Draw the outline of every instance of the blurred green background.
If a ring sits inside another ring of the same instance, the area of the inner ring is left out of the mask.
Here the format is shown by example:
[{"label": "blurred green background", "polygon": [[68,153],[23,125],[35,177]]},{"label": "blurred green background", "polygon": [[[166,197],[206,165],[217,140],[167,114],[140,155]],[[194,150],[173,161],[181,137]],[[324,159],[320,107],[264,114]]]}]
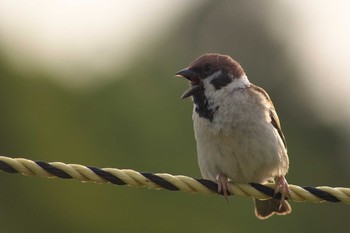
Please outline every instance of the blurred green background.
[{"label": "blurred green background", "polygon": [[[313,96],[311,88],[327,81],[319,75],[319,81],[306,77],[305,68],[301,63],[310,63],[308,75],[314,72],[327,74],[330,68],[306,59],[317,50],[312,49],[299,53],[292,44],[303,44],[303,34],[307,33],[311,35],[309,43],[326,43],[306,30],[296,8],[290,0],[285,3],[254,1],[195,1],[189,5],[184,1],[145,1],[147,7],[133,11],[116,4],[115,15],[126,9],[127,14],[138,16],[137,10],[144,12],[140,16],[145,17],[152,4],[158,4],[158,12],[153,23],[142,25],[125,23],[132,30],[139,31],[135,39],[122,43],[115,38],[114,44],[90,43],[88,37],[83,41],[72,40],[70,50],[59,67],[54,69],[55,61],[41,63],[37,54],[49,48],[33,48],[22,55],[27,36],[33,39],[31,31],[20,34],[13,33],[13,40],[9,40],[0,18],[0,85],[0,155],[46,161],[57,161],[101,167],[130,168],[138,171],[161,172],[199,177],[191,118],[192,102],[178,98],[189,84],[172,76],[175,72],[185,67],[196,57],[206,52],[217,52],[231,55],[241,63],[251,81],[267,90],[274,102],[287,140],[291,165],[287,178],[289,183],[304,186],[317,186],[322,185],[350,187],[349,174],[349,127],[346,112],[350,105],[348,99],[341,98],[349,105],[339,104],[337,113],[328,108],[327,99],[333,99],[336,103],[339,89],[325,88],[322,100]],[[0,217],[1,232],[169,232],[271,232],[275,231],[292,232],[347,232],[350,227],[349,219],[350,207],[343,204],[316,204],[292,202],[293,213],[283,217],[275,216],[265,221],[255,219],[251,198],[232,197],[229,204],[220,196],[191,195],[183,193],[81,183],[73,180],[47,179],[0,173],[0,196],[1,200]],[[73,48],[82,48],[80,43],[93,46],[103,46],[91,58],[83,53],[84,60],[89,60],[91,65],[71,59],[76,52]],[[91,71],[91,67],[108,53],[110,50],[115,60],[108,60],[109,66]],[[85,1],[76,1],[76,13],[87,11],[83,6]],[[111,26],[111,30],[125,41],[130,34],[118,34],[120,28]],[[41,4],[34,0],[38,11],[46,9],[50,3]],[[119,54],[118,46],[127,46],[131,49]],[[313,9],[314,13],[326,7],[321,4]],[[60,28],[53,37],[59,37],[65,31]],[[26,26],[10,27],[12,33]],[[165,22],[158,31],[156,21]],[[340,13],[332,10],[328,18]],[[323,22],[314,21],[311,27]],[[329,118],[322,112],[331,112]],[[60,48],[59,41],[52,44]],[[86,84],[85,75],[91,80]],[[174,13],[168,23],[170,12]],[[59,56],[52,53],[49,57]],[[86,27],[92,25],[81,23]],[[35,38],[40,40],[40,34]]]}]

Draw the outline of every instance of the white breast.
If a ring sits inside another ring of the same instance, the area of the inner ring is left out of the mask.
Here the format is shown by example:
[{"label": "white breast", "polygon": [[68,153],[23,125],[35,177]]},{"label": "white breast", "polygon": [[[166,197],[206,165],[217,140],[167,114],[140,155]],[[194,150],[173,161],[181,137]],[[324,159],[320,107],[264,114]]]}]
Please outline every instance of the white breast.
[{"label": "white breast", "polygon": [[281,175],[285,175],[288,169],[288,156],[282,140],[277,131],[273,126],[268,112],[266,99],[261,95],[254,93],[249,89],[240,89],[233,91],[222,90],[222,93],[216,97],[222,99],[211,99],[212,103],[218,103],[219,109],[215,112],[213,122],[201,117],[194,111],[193,116],[195,135],[197,146],[198,159],[201,172],[204,178],[214,180],[219,173],[223,173],[234,182],[242,183],[249,182],[263,182],[268,180],[275,176]]}]

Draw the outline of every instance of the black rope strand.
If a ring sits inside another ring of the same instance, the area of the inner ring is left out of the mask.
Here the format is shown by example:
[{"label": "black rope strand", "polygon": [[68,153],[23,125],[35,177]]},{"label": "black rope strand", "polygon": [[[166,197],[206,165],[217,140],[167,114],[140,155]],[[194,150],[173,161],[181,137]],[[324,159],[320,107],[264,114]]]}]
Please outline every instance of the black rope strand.
[{"label": "black rope strand", "polygon": [[35,161],[35,163],[48,172],[55,176],[66,179],[69,179],[74,178],[65,172],[55,167],[48,163],[40,161]]},{"label": "black rope strand", "polygon": [[281,198],[281,194],[279,193],[275,194],[275,190],[274,189],[263,185],[258,183],[249,183],[252,187],[268,196],[273,197],[275,199],[276,199],[280,200]]},{"label": "black rope strand", "polygon": [[140,172],[140,174],[154,183],[160,186],[165,189],[169,190],[170,191],[179,191],[180,189],[171,183],[156,175],[152,173]]},{"label": "black rope strand", "polygon": [[304,189],[308,191],[312,194],[324,200],[331,202],[340,202],[340,200],[336,197],[333,195],[329,193],[318,189],[313,187],[301,187]]},{"label": "black rope strand", "polygon": [[18,171],[3,161],[0,161],[0,169],[6,172],[11,173],[18,173]]},{"label": "black rope strand", "polygon": [[[221,195],[223,195],[223,193],[218,193],[218,187],[217,183],[214,182],[210,180],[202,179],[194,179],[206,187],[210,190],[217,193]],[[229,195],[231,195],[230,193]]]},{"label": "black rope strand", "polygon": [[110,173],[99,168],[93,167],[87,167],[97,175],[106,180],[112,183],[112,184],[121,185],[126,185],[126,183],[122,180]]}]

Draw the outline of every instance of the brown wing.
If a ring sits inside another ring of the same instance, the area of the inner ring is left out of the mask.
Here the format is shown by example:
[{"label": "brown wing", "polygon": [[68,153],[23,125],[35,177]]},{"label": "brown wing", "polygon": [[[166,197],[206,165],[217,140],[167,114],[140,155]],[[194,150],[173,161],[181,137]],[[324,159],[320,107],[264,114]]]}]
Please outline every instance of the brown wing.
[{"label": "brown wing", "polygon": [[287,145],[286,140],[282,131],[279,119],[271,99],[264,89],[253,84],[251,84],[250,87],[251,88],[263,95],[270,104],[269,113],[271,119],[271,123],[277,131],[282,140],[284,144],[285,148],[287,148]]}]

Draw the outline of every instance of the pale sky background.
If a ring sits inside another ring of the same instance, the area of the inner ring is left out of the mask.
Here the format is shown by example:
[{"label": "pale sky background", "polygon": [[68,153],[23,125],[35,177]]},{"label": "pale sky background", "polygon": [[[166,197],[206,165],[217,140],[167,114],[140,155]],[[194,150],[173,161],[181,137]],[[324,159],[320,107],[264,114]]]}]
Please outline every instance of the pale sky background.
[{"label": "pale sky background", "polygon": [[[0,49],[14,66],[21,67],[24,72],[30,70],[45,69],[55,80],[67,87],[86,88],[92,88],[101,82],[105,82],[102,77],[107,77],[109,73],[126,68],[139,52],[144,51],[157,41],[161,36],[171,30],[173,25],[185,15],[199,6],[202,1],[170,0],[117,1],[107,0],[101,1],[97,0],[0,0]],[[276,37],[281,39],[289,50],[289,55],[302,67],[303,75],[295,78],[301,79],[308,88],[310,99],[310,106],[320,113],[323,120],[334,123],[348,123],[350,115],[350,2],[345,0],[328,1],[324,0],[314,0],[304,1],[286,0],[272,5],[272,14],[270,20],[271,27]],[[275,19],[283,18],[283,12],[287,10],[295,15],[292,19],[294,27],[286,28]]]},{"label": "pale sky background", "polygon": [[190,1],[182,0],[173,1],[167,0],[143,0],[137,1],[97,0],[0,0],[0,47],[13,62],[18,67],[31,70],[46,68],[51,77],[68,86],[81,87],[92,87],[103,80],[103,74],[113,73],[117,70],[127,68],[131,60],[146,49],[164,35],[170,31],[179,18],[200,4],[199,0]]},{"label": "pale sky background", "polygon": [[320,113],[319,116],[324,120],[333,123],[339,122],[350,128],[349,119],[350,121],[350,1],[344,0],[326,1],[328,0],[318,0],[300,1],[286,0],[284,2],[287,8],[291,10],[295,15],[294,19],[296,28],[286,28],[282,29],[289,38],[285,41],[290,44],[289,56],[298,57],[297,61],[303,70],[303,77],[297,77],[301,79],[309,86],[310,96],[310,106]]}]

